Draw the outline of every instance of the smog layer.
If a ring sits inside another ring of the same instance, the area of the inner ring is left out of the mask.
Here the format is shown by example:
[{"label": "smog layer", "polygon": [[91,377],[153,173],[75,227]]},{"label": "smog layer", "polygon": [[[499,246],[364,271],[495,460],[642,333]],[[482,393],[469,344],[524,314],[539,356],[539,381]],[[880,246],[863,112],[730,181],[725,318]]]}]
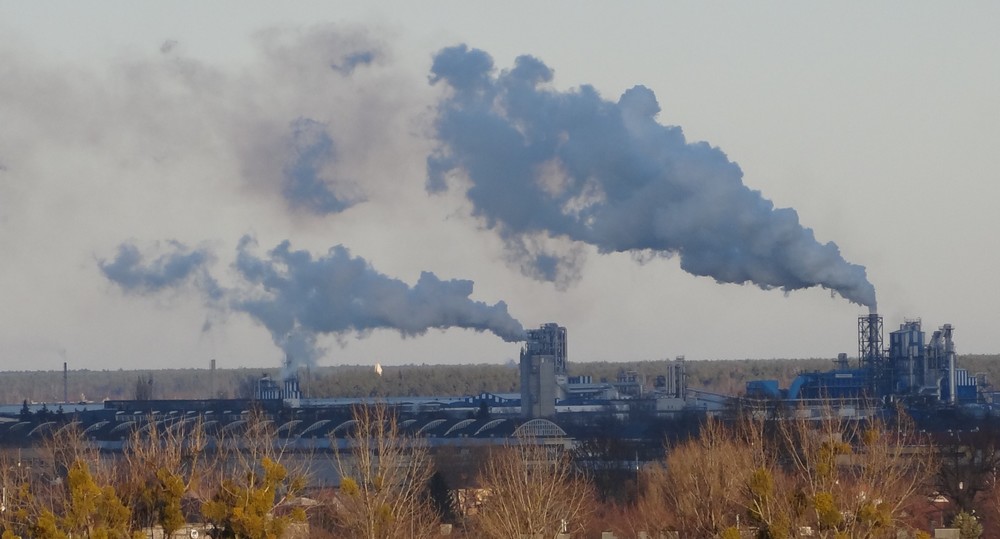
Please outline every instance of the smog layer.
[{"label": "smog layer", "polygon": [[[862,266],[845,262],[834,242],[819,243],[793,209],[778,209],[760,193],[744,185],[739,167],[709,143],[688,143],[679,127],[657,123],[660,108],[652,91],[640,85],[629,89],[615,103],[604,99],[588,85],[564,93],[544,87],[554,72],[537,58],[520,55],[512,69],[498,72],[487,52],[460,45],[440,50],[433,59],[430,82],[449,86],[437,107],[433,135],[436,147],[428,159],[426,188],[431,194],[447,190],[451,175],[465,178],[464,195],[472,205],[471,215],[502,238],[508,254],[526,275],[564,287],[586,270],[582,259],[571,254],[574,243],[594,245],[600,253],[624,252],[662,256],[679,255],[682,269],[694,275],[711,277],[720,283],[751,284],[790,291],[819,285],[874,310],[875,294]],[[240,282],[223,288],[205,266],[216,256],[205,248],[191,249],[171,239],[166,250],[147,261],[136,244],[120,244],[116,257],[98,262],[103,274],[127,293],[149,294],[190,283],[213,309],[244,313],[266,328],[291,365],[313,365],[327,353],[316,338],[329,333],[342,343],[349,337],[363,337],[377,329],[391,329],[411,338],[432,329],[464,328],[491,332],[506,341],[524,340],[524,331],[502,300],[492,305],[471,299],[472,280],[443,280],[426,271],[413,286],[381,273],[341,245],[331,247],[325,257],[294,249],[286,239],[261,258],[249,251],[257,242],[247,235],[240,240],[234,267]],[[321,175],[326,162],[337,162],[336,144],[321,122],[302,117],[291,121],[286,143],[290,149],[281,170],[280,192],[292,209],[323,215],[342,212],[364,201],[364,194],[345,199],[334,191],[335,180]],[[334,70],[349,72],[374,59],[374,53],[354,53]],[[553,239],[570,253],[545,250],[538,238]]]},{"label": "smog layer", "polygon": [[[29,25],[29,16],[1,8],[0,157],[0,289],[7,305],[0,332],[7,369],[203,366],[215,358],[221,367],[331,364],[504,362],[517,357],[525,330],[554,320],[573,332],[573,361],[629,361],[685,355],[694,358],[830,357],[853,348],[857,328],[844,322],[877,307],[889,327],[921,314],[961,326],[963,353],[983,352],[995,317],[983,306],[997,303],[984,268],[995,266],[990,244],[993,186],[985,158],[998,139],[985,117],[997,89],[984,55],[996,38],[959,13],[918,8],[908,23],[887,19],[878,29],[794,14],[764,41],[758,12],[740,9],[702,19],[664,7],[659,16],[622,26],[602,7],[608,26],[601,32],[552,33],[564,20],[551,12],[520,19],[498,11],[487,24],[462,5],[453,13],[463,24],[422,19],[407,5],[380,27],[347,7],[339,23],[269,23],[232,16],[240,35],[220,30],[208,47],[204,28],[151,20],[126,42],[119,30],[89,32],[60,24]],[[806,21],[823,27],[801,35]],[[924,21],[936,32],[912,32]],[[81,22],[96,17],[74,7]],[[858,39],[840,41],[848,27]]]}]

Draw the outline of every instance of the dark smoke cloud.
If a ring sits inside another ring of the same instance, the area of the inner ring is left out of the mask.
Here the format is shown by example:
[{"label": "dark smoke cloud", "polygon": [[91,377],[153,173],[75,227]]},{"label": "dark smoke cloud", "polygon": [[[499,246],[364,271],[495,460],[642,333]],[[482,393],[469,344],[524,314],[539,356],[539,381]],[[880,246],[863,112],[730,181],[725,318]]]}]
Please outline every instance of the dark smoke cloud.
[{"label": "dark smoke cloud", "polygon": [[471,280],[441,280],[432,273],[424,272],[413,286],[378,272],[363,258],[352,256],[344,246],[334,246],[326,255],[314,258],[308,251],[292,250],[287,240],[262,257],[252,253],[256,243],[250,236],[240,240],[235,265],[240,281],[231,289],[223,289],[211,278],[189,279],[191,275],[204,271],[209,256],[202,251],[192,251],[175,241],[170,244],[173,251],[145,264],[139,249],[130,244],[120,245],[118,256],[111,262],[101,261],[100,266],[106,276],[127,291],[153,292],[192,283],[203,293],[211,306],[246,313],[269,330],[274,341],[296,365],[315,363],[326,351],[316,343],[321,335],[333,335],[339,339],[353,334],[363,338],[375,329],[392,329],[407,337],[422,335],[430,329],[461,328],[491,332],[508,342],[524,340],[523,326],[508,313],[507,305],[502,301],[492,305],[470,299],[474,284]]},{"label": "dark smoke cloud", "polygon": [[762,288],[792,290],[821,285],[860,305],[875,306],[875,293],[863,267],[845,261],[834,243],[818,243],[811,229],[802,226],[794,209],[780,208],[742,183],[742,170],[719,149],[702,142],[688,144],[680,127],[661,125],[655,120],[660,108],[653,91],[639,85],[625,92],[617,102],[604,100],[590,85],[564,93],[544,86],[552,79],[552,70],[532,56],[517,57],[514,68],[497,73],[489,54],[462,45],[441,50],[433,60],[431,83],[448,85],[451,94],[440,103],[435,127],[440,146],[428,159],[428,191],[435,192],[448,189],[447,176],[457,172],[469,178],[468,198],[474,205],[474,215],[500,234],[530,276],[552,281],[578,270],[572,260],[530,247],[537,237],[566,238],[596,246],[600,252],[651,253],[664,256],[679,254],[681,267],[694,275],[709,276],[722,283],[753,283]]},{"label": "dark smoke cloud", "polygon": [[336,160],[336,152],[333,140],[322,123],[301,117],[292,123],[289,140],[290,158],[283,171],[284,179],[282,193],[293,208],[305,209],[317,214],[325,214],[341,212],[359,201],[346,198],[339,198],[329,187],[330,180],[324,177],[325,169]]},{"label": "dark smoke cloud", "polygon": [[[381,40],[368,29],[334,25],[316,25],[305,28],[285,27],[260,30],[252,40],[254,50],[245,67],[215,65],[189,55],[182,43],[166,39],[157,52],[136,50],[101,70],[61,64],[0,48],[4,73],[2,104],[17,103],[3,108],[4,134],[17,132],[21,135],[0,137],[0,147],[18,158],[7,163],[22,170],[38,161],[44,162],[68,147],[105,159],[117,168],[140,162],[173,175],[177,166],[197,168],[217,183],[299,214],[303,212],[321,216],[337,213],[365,201],[368,189],[379,184],[366,170],[390,141],[396,145],[403,137],[395,127],[397,114],[418,101],[409,87],[420,83],[383,58]],[[115,160],[117,155],[128,155],[129,159]],[[152,183],[151,175],[138,179]]]},{"label": "dark smoke cloud", "polygon": [[364,51],[359,51],[349,54],[343,58],[342,62],[331,64],[332,69],[344,75],[350,75],[359,66],[364,66],[372,64],[377,57],[376,51],[366,50]]},{"label": "dark smoke cloud", "polygon": [[214,257],[205,249],[190,249],[175,240],[167,243],[168,252],[151,259],[142,253],[136,245],[129,243],[120,244],[116,256],[111,260],[102,259],[97,262],[105,277],[122,288],[125,292],[139,294],[151,294],[166,289],[174,288],[192,281],[210,298],[217,299],[221,296],[221,290],[216,282],[207,272],[207,265]]},{"label": "dark smoke cloud", "polygon": [[178,45],[178,41],[169,39],[162,43],[160,48],[160,52],[164,54],[168,54],[172,52]]}]

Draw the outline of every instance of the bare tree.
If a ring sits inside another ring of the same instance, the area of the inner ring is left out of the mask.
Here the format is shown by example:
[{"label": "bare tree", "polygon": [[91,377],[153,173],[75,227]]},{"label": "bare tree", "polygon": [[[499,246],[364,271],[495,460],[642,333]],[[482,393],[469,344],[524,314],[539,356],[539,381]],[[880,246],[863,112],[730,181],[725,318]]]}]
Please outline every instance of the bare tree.
[{"label": "bare tree", "polygon": [[925,439],[919,437],[908,418],[900,411],[892,423],[876,419],[844,419],[828,406],[815,410],[796,410],[786,416],[768,419],[746,415],[727,425],[711,419],[705,423],[699,436],[671,447],[663,465],[653,467],[645,473],[645,492],[639,503],[639,528],[654,532],[676,528],[688,536],[713,537],[738,534],[737,525],[752,525],[760,539],[794,537],[807,528],[820,536],[870,538],[894,536],[897,530],[909,527],[903,521],[907,507],[929,490],[935,467],[935,455]]},{"label": "bare tree", "polygon": [[145,378],[140,375],[137,379],[135,383],[133,395],[134,399],[138,401],[147,401],[152,400],[153,394],[153,380],[151,376]]},{"label": "bare tree", "polygon": [[738,515],[742,513],[746,505],[743,495],[743,488],[751,478],[754,468],[751,442],[742,438],[737,430],[709,417],[701,428],[698,436],[679,443],[670,448],[663,463],[651,466],[644,474],[644,492],[638,503],[639,507],[637,528],[652,532],[679,530],[686,536],[699,537],[713,537],[738,524]]},{"label": "bare tree", "polygon": [[645,449],[641,444],[629,443],[620,438],[609,435],[579,440],[572,452],[574,462],[585,469],[602,503],[633,504],[637,496],[638,463],[640,451]]},{"label": "bare tree", "polygon": [[23,460],[19,449],[4,448],[0,454],[0,486],[3,490],[3,511],[0,511],[0,527],[4,532],[14,536],[25,536],[29,533],[31,525],[39,519],[42,505],[39,501],[34,488],[37,470],[32,468],[31,463]]},{"label": "bare tree", "polygon": [[793,499],[787,501],[800,507],[797,524],[815,529],[848,534],[853,537],[878,537],[892,535],[905,525],[902,521],[904,508],[917,495],[929,490],[936,467],[936,458],[927,440],[919,436],[908,417],[898,409],[891,424],[875,417],[862,420],[841,418],[832,407],[823,407],[814,418],[802,412],[777,422],[782,461],[787,463],[785,470],[794,479]]},{"label": "bare tree", "polygon": [[936,479],[937,490],[954,502],[960,511],[970,512],[975,509],[977,499],[981,493],[995,490],[996,474],[1000,467],[1000,431],[993,421],[984,421],[975,430],[953,431],[937,434],[936,440],[941,460],[941,464]]},{"label": "bare tree", "polygon": [[587,520],[595,502],[595,498],[591,485],[573,464],[568,453],[558,446],[541,445],[528,438],[522,438],[493,452],[485,462],[479,475],[480,487],[485,491],[485,499],[471,520],[477,536],[502,539],[539,535],[552,538],[557,533],[580,533],[586,528]]},{"label": "bare tree", "polygon": [[210,469],[210,461],[206,452],[207,438],[202,421],[196,418],[182,418],[171,421],[159,421],[150,415],[143,427],[132,432],[123,447],[122,455],[115,469],[115,480],[121,497],[132,510],[133,523],[141,527],[149,527],[159,523],[167,536],[186,522],[181,503],[184,496],[197,486]]},{"label": "bare tree", "polygon": [[[341,479],[337,521],[344,537],[364,539],[390,539],[400,537],[421,538],[437,536],[439,529],[438,515],[432,505],[428,490],[433,468],[426,446],[421,439],[408,436],[401,432],[395,416],[384,403],[368,406],[359,404],[353,408],[354,430],[347,440],[348,451],[337,451],[335,464]],[[335,438],[330,441],[337,447]]]}]

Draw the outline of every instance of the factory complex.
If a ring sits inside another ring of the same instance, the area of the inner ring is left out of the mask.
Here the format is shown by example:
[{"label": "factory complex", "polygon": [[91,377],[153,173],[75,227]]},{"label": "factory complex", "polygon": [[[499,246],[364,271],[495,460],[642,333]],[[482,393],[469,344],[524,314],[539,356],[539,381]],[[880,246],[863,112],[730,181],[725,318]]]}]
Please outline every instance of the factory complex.
[{"label": "factory complex", "polygon": [[721,395],[689,387],[683,355],[668,363],[665,373],[646,374],[622,369],[616,380],[596,381],[586,375],[569,373],[568,330],[554,322],[529,330],[520,354],[520,393],[442,397],[359,399],[344,398],[322,399],[302,395],[295,371],[287,368],[280,381],[264,376],[257,381],[254,399],[152,400],[109,400],[102,403],[72,407],[72,412],[41,414],[24,407],[9,406],[0,412],[0,444],[32,445],[54,430],[73,424],[102,448],[113,451],[135,430],[199,421],[210,433],[219,436],[237,432],[253,411],[263,412],[275,427],[274,432],[287,446],[311,450],[328,450],[345,443],[353,429],[352,407],[383,401],[393,409],[404,432],[426,441],[430,446],[492,445],[523,437],[569,446],[586,439],[613,437],[640,446],[661,446],[665,437],[682,435],[706,414],[722,415],[738,406],[750,406],[765,410],[794,407],[801,414],[820,414],[832,405],[842,417],[859,419],[903,406],[915,417],[932,419],[938,415],[961,413],[982,414],[989,410],[982,391],[986,382],[957,366],[952,325],[944,324],[927,339],[920,320],[907,320],[885,340],[882,317],[874,313],[858,318],[858,358],[852,359],[840,353],[833,370],[802,373],[785,389],[775,380],[749,381],[744,396]]}]

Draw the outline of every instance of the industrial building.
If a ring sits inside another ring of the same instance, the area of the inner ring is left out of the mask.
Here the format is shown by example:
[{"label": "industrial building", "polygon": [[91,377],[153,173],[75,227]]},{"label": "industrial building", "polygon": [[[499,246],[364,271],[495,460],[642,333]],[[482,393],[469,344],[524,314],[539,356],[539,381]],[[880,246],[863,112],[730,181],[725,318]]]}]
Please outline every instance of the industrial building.
[{"label": "industrial building", "polygon": [[956,352],[952,324],[945,324],[932,333],[930,342],[926,342],[920,319],[907,320],[889,334],[888,348],[885,346],[882,317],[874,313],[858,317],[858,362],[853,366],[845,353],[839,354],[835,370],[803,373],[796,378],[787,389],[780,389],[776,380],[761,380],[748,382],[745,395],[752,399],[775,399],[794,402],[805,402],[819,399],[837,401],[865,401],[873,405],[897,402],[916,407],[943,405],[975,404],[981,400],[979,379],[956,365]]},{"label": "industrial building", "polygon": [[99,404],[69,405],[65,411],[39,413],[33,406],[0,408],[0,443],[32,444],[54,430],[75,422],[86,435],[113,451],[134,429],[148,428],[151,422],[166,424],[199,420],[213,432],[224,433],[238,429],[252,409],[264,412],[277,427],[276,435],[287,443],[319,450],[349,436],[352,406],[380,401],[389,405],[408,432],[426,438],[430,445],[467,445],[504,443],[511,435],[532,435],[553,443],[571,445],[576,440],[611,436],[637,444],[661,445],[665,436],[681,422],[696,420],[705,414],[721,414],[737,403],[781,403],[807,407],[821,402],[842,404],[842,416],[863,416],[897,402],[916,410],[969,408],[981,400],[982,381],[957,366],[953,326],[944,324],[927,339],[920,320],[907,320],[884,340],[882,317],[873,313],[858,318],[858,358],[840,354],[833,370],[802,373],[785,389],[775,380],[750,381],[742,398],[690,389],[683,355],[668,363],[665,372],[647,374],[622,369],[615,379],[595,381],[588,374],[570,374],[567,328],[551,322],[526,332],[527,339],[520,352],[520,393],[442,397],[358,399],[315,399],[302,394],[294,369],[286,368],[281,382],[265,376],[256,383],[254,399],[155,400],[107,401]]},{"label": "industrial building", "polygon": [[527,418],[552,417],[555,413],[555,407],[557,380],[564,385],[567,377],[567,337],[566,328],[554,323],[547,323],[539,328],[527,331],[527,341],[520,354],[521,415]]},{"label": "industrial building", "polygon": [[527,331],[527,339],[520,353],[520,394],[482,394],[457,397],[313,398],[303,395],[294,369],[286,368],[280,381],[265,375],[254,384],[254,399],[157,400],[110,400],[100,404],[70,405],[58,414],[38,413],[12,406],[0,411],[0,435],[0,443],[33,444],[55,430],[72,423],[104,449],[115,452],[133,431],[161,426],[200,421],[211,434],[221,436],[238,431],[253,411],[263,412],[276,427],[276,434],[287,446],[313,450],[333,449],[333,444],[344,444],[351,431],[352,407],[381,401],[392,408],[405,432],[420,436],[431,446],[503,444],[513,436],[530,436],[549,444],[572,446],[576,440],[612,436],[641,445],[660,446],[673,421],[689,413],[694,417],[723,410],[730,397],[688,390],[683,356],[670,364],[666,372],[656,375],[650,389],[643,374],[623,369],[615,380],[594,382],[589,375],[569,376],[568,339],[566,328],[552,322]]},{"label": "industrial building", "polygon": [[559,418],[565,421],[583,414],[604,414],[626,422],[638,416],[674,419],[680,414],[689,413],[702,414],[723,412],[731,397],[688,388],[684,356],[679,356],[669,364],[665,373],[656,375],[653,387],[648,389],[644,373],[621,369],[616,380],[594,382],[591,376],[584,374],[569,376],[567,329],[555,323],[546,323],[538,328],[527,331],[527,340],[520,353],[521,392],[520,397],[520,414],[524,419],[547,418]]}]

